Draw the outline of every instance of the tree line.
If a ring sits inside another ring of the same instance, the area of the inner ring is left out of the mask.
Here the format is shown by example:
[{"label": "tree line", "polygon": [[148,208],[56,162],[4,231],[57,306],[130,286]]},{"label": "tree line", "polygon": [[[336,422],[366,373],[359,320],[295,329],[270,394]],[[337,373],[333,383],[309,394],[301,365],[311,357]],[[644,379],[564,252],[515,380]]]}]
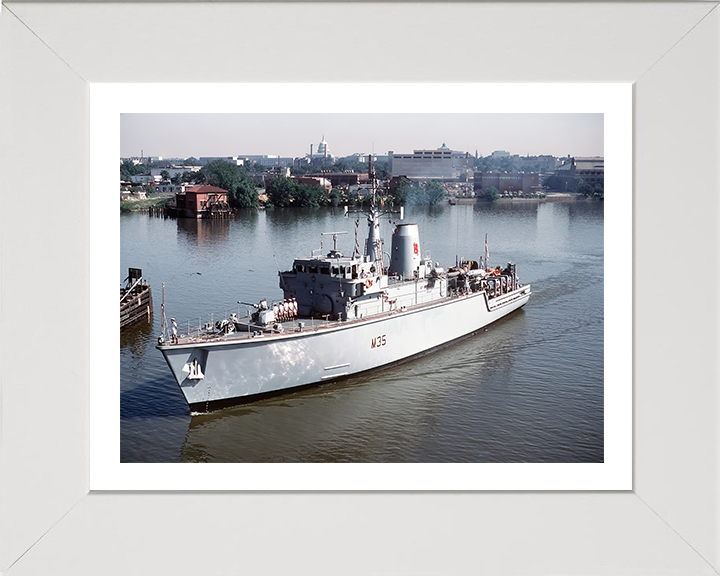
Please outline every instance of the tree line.
[{"label": "tree line", "polygon": [[193,184],[204,184],[228,190],[228,203],[233,208],[241,209],[258,207],[259,203],[256,184],[248,174],[245,168],[222,160],[215,160],[205,165],[198,172],[187,172],[183,175],[183,181]]}]

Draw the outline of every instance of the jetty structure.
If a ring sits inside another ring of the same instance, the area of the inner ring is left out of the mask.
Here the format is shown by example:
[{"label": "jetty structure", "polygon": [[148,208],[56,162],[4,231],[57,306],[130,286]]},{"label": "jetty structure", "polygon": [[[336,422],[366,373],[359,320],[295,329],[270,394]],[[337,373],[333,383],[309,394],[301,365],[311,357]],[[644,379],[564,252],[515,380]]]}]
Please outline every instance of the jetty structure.
[{"label": "jetty structure", "polygon": [[142,276],[142,270],[137,268],[129,268],[128,276],[125,280],[125,286],[120,288],[120,330],[136,322],[145,318],[149,320],[153,313],[152,292],[151,287]]},{"label": "jetty structure", "polygon": [[168,333],[163,305],[163,330],[157,345],[193,413],[200,413],[337,380],[418,357],[475,334],[524,306],[531,296],[531,287],[520,283],[515,263],[490,268],[487,235],[483,259],[458,261],[446,270],[421,252],[418,224],[402,223],[394,225],[389,253],[384,252],[380,231],[381,210],[371,163],[372,204],[366,212],[368,231],[363,252],[356,238],[360,220],[355,222],[356,239],[354,252],[347,257],[337,249],[337,237],[342,232],[329,232],[335,242],[331,251],[313,250],[310,256],[296,258],[289,270],[278,272],[283,297],[273,301],[263,300],[255,304],[237,302],[247,309],[191,329],[182,334]]}]

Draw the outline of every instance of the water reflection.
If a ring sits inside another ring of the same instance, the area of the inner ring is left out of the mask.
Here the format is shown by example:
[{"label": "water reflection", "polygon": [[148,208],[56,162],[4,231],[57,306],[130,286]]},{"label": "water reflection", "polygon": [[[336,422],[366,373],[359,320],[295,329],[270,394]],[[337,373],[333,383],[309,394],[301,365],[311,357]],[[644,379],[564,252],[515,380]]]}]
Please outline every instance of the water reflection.
[{"label": "water reflection", "polygon": [[[154,324],[153,321],[154,312],[148,318],[144,318],[122,329],[120,333],[120,346],[121,352],[127,352],[136,356],[142,355],[146,348],[148,341],[152,339],[153,329]],[[155,308],[155,298],[153,294],[153,308]]]},{"label": "water reflection", "polygon": [[195,218],[176,218],[178,233],[188,244],[199,246],[214,246],[228,241],[229,237],[232,218],[213,219]]},{"label": "water reflection", "polygon": [[481,215],[492,216],[498,216],[516,218],[526,218],[530,217],[534,218],[541,204],[541,200],[517,200],[519,201],[479,202],[473,204],[473,211]]},{"label": "water reflection", "polygon": [[256,230],[262,218],[263,222],[265,217],[265,212],[263,211],[252,209],[244,209],[238,211],[235,220],[243,226],[246,230],[251,232]]},{"label": "water reflection", "polygon": [[334,216],[336,211],[338,216],[343,216],[344,212],[343,209],[313,208],[302,208],[304,209],[276,207],[265,211],[267,218],[268,228],[272,230],[279,228],[285,228],[308,224],[314,226],[323,223]]},{"label": "water reflection", "polygon": [[[147,382],[130,389],[121,391],[120,400],[120,416],[121,420],[171,416],[186,416],[190,420],[190,412],[183,396],[174,379],[170,376],[164,376]],[[174,398],[176,402],[168,402],[166,398]]]}]

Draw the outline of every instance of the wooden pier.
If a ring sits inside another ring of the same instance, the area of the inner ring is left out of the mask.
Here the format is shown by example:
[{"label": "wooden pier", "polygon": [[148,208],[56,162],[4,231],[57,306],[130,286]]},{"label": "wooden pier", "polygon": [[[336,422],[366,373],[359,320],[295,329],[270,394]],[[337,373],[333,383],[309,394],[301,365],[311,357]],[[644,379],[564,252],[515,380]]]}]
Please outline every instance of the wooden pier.
[{"label": "wooden pier", "polygon": [[140,269],[130,268],[126,286],[120,290],[120,327],[121,329],[145,318],[150,319],[153,312],[152,294],[150,285],[142,278],[142,272]]}]

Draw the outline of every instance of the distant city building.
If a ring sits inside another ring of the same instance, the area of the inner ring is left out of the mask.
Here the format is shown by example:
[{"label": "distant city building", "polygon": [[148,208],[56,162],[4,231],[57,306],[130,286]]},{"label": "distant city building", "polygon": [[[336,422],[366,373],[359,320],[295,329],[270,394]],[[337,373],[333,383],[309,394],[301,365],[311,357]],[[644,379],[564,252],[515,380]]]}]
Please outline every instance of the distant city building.
[{"label": "distant city building", "polygon": [[554,175],[558,177],[560,185],[559,189],[563,191],[575,191],[581,183],[587,184],[593,187],[604,187],[604,157],[568,157],[562,165],[556,169]]},{"label": "distant city building", "polygon": [[293,165],[294,158],[290,157],[281,157],[277,155],[245,155],[237,157],[243,159],[247,162],[253,162],[265,167],[284,167]]},{"label": "distant city building", "polygon": [[322,166],[326,166],[334,163],[335,159],[330,153],[328,145],[323,135],[322,141],[318,144],[317,151],[313,152],[312,145],[309,157],[309,160],[312,165]]},{"label": "distant city building", "polygon": [[143,156],[139,157],[121,157],[120,160],[121,163],[125,162],[129,162],[135,165],[142,164],[144,165],[149,164],[154,164],[166,161],[160,156],[146,157]]},{"label": "distant city building", "polygon": [[345,158],[351,162],[355,162],[363,164],[367,164],[371,155],[374,162],[388,162],[389,158],[388,154],[382,155],[371,153],[355,153]]},{"label": "distant city building", "polygon": [[291,171],[290,167],[282,167],[280,168],[272,168],[266,171],[258,172],[248,172],[248,176],[254,181],[256,185],[263,188],[267,187],[267,183],[278,177],[282,177],[291,178]]},{"label": "distant city building", "polygon": [[195,172],[200,170],[202,168],[199,166],[171,166],[173,167],[161,168],[154,168],[150,169],[149,173],[153,176],[162,176],[162,172],[167,172],[170,178],[174,177],[179,174],[181,175],[187,172]]},{"label": "distant city building", "polygon": [[389,172],[394,177],[404,176],[410,178],[456,179],[465,174],[470,168],[470,156],[467,152],[452,151],[444,144],[436,150],[414,150],[412,154],[397,154],[391,151],[388,153],[389,161]]},{"label": "distant city building", "polygon": [[155,191],[162,194],[168,194],[170,195],[183,193],[185,190],[185,186],[172,184],[168,183],[158,183],[154,188]]},{"label": "distant city building", "polygon": [[128,161],[136,165],[139,164],[145,164],[158,162],[163,160],[163,157],[158,156],[152,157],[147,157],[142,156],[136,157],[121,158],[121,162]]},{"label": "distant city building", "polygon": [[575,176],[582,179],[584,183],[594,186],[599,186],[604,187],[604,157],[574,157],[575,169]]},{"label": "distant city building", "polygon": [[244,165],[244,159],[236,156],[232,156],[230,157],[200,157],[198,160],[202,166],[209,164],[211,162],[218,160],[222,160],[235,165],[240,166]]},{"label": "distant city building", "polygon": [[531,194],[540,191],[539,180],[539,175],[535,173],[502,173],[496,172],[486,173],[478,172],[474,174],[474,190],[476,195],[480,195],[486,188],[493,187],[497,189],[501,194],[506,193],[520,192],[524,194]]},{"label": "distant city building", "polygon": [[538,172],[551,172],[555,170],[557,166],[557,159],[553,156],[549,155],[531,156],[526,156],[522,157],[518,155],[513,155],[510,159],[510,165],[519,171]]},{"label": "distant city building", "polygon": [[497,159],[505,157],[510,157],[510,153],[506,151],[502,150],[500,150],[492,152],[491,156],[493,159]]},{"label": "distant city building", "polygon": [[316,155],[317,156],[325,157],[330,155],[327,142],[325,140],[323,134],[323,137],[321,141],[318,145],[318,147]]},{"label": "distant city building", "polygon": [[154,176],[150,174],[143,174],[141,175],[135,175],[131,176],[131,182],[135,184],[149,184],[162,181],[160,176]]}]

